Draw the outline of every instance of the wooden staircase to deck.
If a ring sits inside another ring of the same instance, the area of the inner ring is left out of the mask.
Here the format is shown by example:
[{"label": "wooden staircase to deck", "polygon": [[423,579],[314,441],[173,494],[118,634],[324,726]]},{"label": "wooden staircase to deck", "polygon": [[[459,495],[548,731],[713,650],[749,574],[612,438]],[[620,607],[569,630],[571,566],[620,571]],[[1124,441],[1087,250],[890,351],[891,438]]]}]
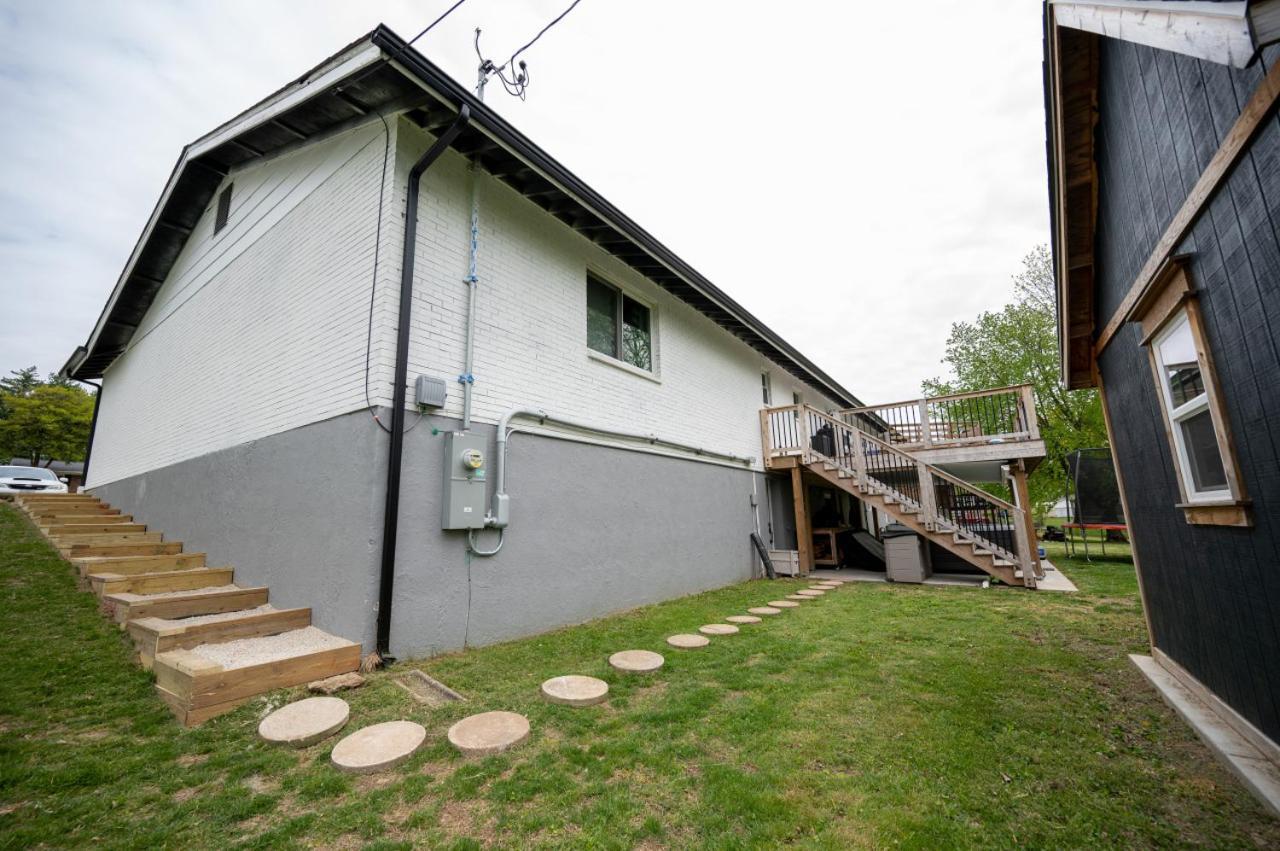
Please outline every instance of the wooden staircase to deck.
[{"label": "wooden staircase to deck", "polygon": [[[986,395],[1016,393],[1015,404],[993,403],[979,410],[980,416],[958,413],[929,399],[882,408],[912,407],[918,413],[905,423],[900,418],[879,416],[876,409],[864,408],[830,414],[802,404],[762,410],[761,429],[767,468],[806,471],[846,492],[1006,584],[1034,589],[1043,574],[1035,547],[1034,529],[1026,510],[989,493],[923,460],[921,456],[944,457],[949,445],[961,451],[964,461],[974,458],[974,446],[990,460],[1005,454],[1013,458],[1031,457],[1036,450],[1010,451],[1010,442],[1040,443],[1029,388],[1002,388]],[[984,394],[965,394],[955,397],[936,397],[944,400],[980,397]],[[1008,411],[1012,413],[1012,424],[999,431]]]},{"label": "wooden staircase to deck", "polygon": [[15,501],[42,533],[77,570],[81,585],[100,598],[104,613],[129,633],[144,667],[155,670],[158,693],[184,725],[191,726],[228,711],[258,694],[358,669],[361,646],[311,627],[311,609],[274,609],[268,605],[268,588],[236,586],[233,567],[207,566],[205,553],[185,553],[181,541],[164,541],[162,535],[90,495],[20,495]]}]

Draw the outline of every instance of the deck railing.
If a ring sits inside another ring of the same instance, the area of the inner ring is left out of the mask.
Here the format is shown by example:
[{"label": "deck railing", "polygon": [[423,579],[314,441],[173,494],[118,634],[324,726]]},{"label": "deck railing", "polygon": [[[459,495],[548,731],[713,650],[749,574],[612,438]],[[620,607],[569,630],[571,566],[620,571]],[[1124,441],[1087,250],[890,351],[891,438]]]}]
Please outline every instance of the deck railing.
[{"label": "deck railing", "polygon": [[974,392],[922,398],[895,403],[842,410],[836,414],[840,420],[891,444],[915,449],[1040,439],[1032,384],[1014,386]]},{"label": "deck railing", "polygon": [[1024,510],[912,456],[905,448],[868,432],[868,424],[860,417],[853,424],[803,404],[763,409],[760,413],[764,458],[794,457],[802,464],[826,463],[860,485],[912,510],[929,531],[951,534],[1021,568],[1025,583],[1034,587],[1035,575]]}]

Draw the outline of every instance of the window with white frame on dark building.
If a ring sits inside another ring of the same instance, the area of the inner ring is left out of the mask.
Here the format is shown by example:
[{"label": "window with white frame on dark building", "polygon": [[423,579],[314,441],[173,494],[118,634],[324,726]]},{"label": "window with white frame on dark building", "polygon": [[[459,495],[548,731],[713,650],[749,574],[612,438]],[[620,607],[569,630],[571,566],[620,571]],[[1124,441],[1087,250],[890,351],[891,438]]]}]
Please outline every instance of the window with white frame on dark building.
[{"label": "window with white frame on dark building", "polygon": [[1147,349],[1181,498],[1180,506],[1189,524],[1252,526],[1247,495],[1234,450],[1228,414],[1216,377],[1201,306],[1185,263],[1177,261],[1164,270],[1127,317],[1142,325],[1142,343]]},{"label": "window with white frame on dark building", "polygon": [[645,371],[652,371],[653,367],[651,308],[594,276],[587,276],[587,345],[592,350]]}]

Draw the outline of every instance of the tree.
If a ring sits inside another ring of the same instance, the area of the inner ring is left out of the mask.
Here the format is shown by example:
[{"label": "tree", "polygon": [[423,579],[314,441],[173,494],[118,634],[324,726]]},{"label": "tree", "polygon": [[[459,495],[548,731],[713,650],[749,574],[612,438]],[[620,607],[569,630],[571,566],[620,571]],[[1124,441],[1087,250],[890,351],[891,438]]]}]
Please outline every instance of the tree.
[{"label": "tree", "polygon": [[35,367],[12,371],[9,378],[0,379],[0,464],[15,456],[30,458],[33,464],[48,463],[54,460],[78,461],[84,458],[95,398],[79,387],[66,382],[40,382]]},{"label": "tree", "polygon": [[973,322],[953,323],[943,360],[954,376],[949,379],[933,378],[922,383],[926,395],[940,395],[1027,383],[1034,385],[1040,430],[1046,446],[1046,458],[1028,479],[1029,492],[1035,511],[1041,514],[1066,493],[1067,457],[1074,449],[1108,445],[1099,396],[1094,390],[1068,391],[1060,384],[1055,301],[1056,294],[1051,255],[1046,246],[1038,246],[1023,259],[1023,270],[1013,278],[1016,300],[997,312],[984,312]]}]

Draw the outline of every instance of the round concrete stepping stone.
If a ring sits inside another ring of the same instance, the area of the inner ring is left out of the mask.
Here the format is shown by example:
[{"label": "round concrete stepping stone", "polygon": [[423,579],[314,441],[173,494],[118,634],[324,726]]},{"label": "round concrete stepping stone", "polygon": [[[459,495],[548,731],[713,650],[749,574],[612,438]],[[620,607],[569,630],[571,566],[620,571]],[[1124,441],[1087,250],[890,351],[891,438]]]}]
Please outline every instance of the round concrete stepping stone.
[{"label": "round concrete stepping stone", "polygon": [[542,683],[541,690],[543,697],[552,703],[577,707],[583,707],[601,703],[608,697],[608,685],[605,681],[592,677],[576,675],[566,675],[552,678]]},{"label": "round concrete stepping stone", "polygon": [[826,591],[822,590],[807,589],[803,589],[795,593],[801,597],[809,597],[816,598],[825,595]]},{"label": "round concrete stepping stone", "polygon": [[688,634],[677,634],[667,638],[667,643],[674,647],[684,649],[692,649],[706,646],[711,642],[708,638],[702,635]]},{"label": "round concrete stepping stone", "polygon": [[699,631],[705,635],[731,635],[739,632],[739,628],[730,624],[709,624],[699,627]]},{"label": "round concrete stepping stone", "polygon": [[506,711],[491,711],[464,718],[450,727],[447,734],[448,741],[462,753],[469,756],[481,756],[499,753],[526,741],[530,733],[530,723],[523,715]]},{"label": "round concrete stepping stone", "polygon": [[751,624],[761,622],[762,618],[752,615],[734,615],[724,618],[727,622],[735,624]]},{"label": "round concrete stepping stone", "polygon": [[611,666],[619,671],[643,673],[655,671],[662,667],[665,661],[663,655],[647,650],[628,650],[616,653],[610,656],[608,661]]},{"label": "round concrete stepping stone", "polygon": [[348,722],[350,710],[346,700],[334,697],[311,697],[284,706],[265,717],[258,727],[259,736],[269,742],[300,748],[319,742],[340,730]]},{"label": "round concrete stepping stone", "polygon": [[809,590],[829,591],[839,587],[838,585],[833,585],[821,583],[809,586]]},{"label": "round concrete stepping stone", "polygon": [[782,609],[772,606],[759,606],[757,607],[752,607],[747,610],[750,613],[756,615],[776,615],[781,613]]},{"label": "round concrete stepping stone", "polygon": [[813,598],[811,596],[798,593],[795,594],[787,595],[786,599],[790,601],[795,601],[800,602],[809,601]]},{"label": "round concrete stepping stone", "polygon": [[777,600],[768,602],[768,606],[782,609],[789,608],[794,608],[799,606],[800,604],[789,599],[786,600]]},{"label": "round concrete stepping stone", "polygon": [[422,725],[408,721],[392,721],[372,725],[361,729],[342,739],[334,748],[331,755],[331,760],[335,767],[344,772],[360,774],[367,774],[389,769],[405,761],[417,751],[425,741],[426,731]]}]

